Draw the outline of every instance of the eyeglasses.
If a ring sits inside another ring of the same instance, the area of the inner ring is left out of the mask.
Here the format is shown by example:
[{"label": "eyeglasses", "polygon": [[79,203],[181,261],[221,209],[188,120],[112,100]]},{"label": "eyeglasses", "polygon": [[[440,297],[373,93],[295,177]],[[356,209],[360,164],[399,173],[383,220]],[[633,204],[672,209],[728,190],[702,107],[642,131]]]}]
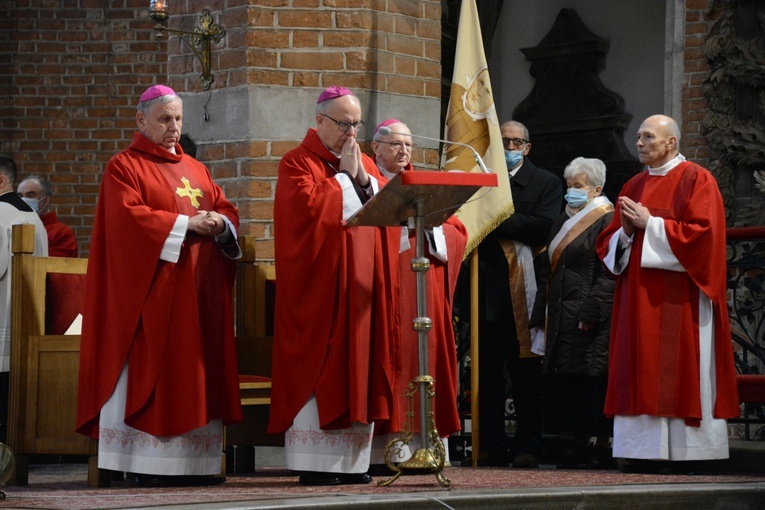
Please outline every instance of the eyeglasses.
[{"label": "eyeglasses", "polygon": [[403,147],[407,152],[411,152],[413,147],[411,143],[404,143],[400,141],[389,142],[385,141],[376,141],[379,143],[387,144],[391,146],[397,152],[402,150]]},{"label": "eyeglasses", "polygon": [[527,143],[530,141],[520,138],[504,138],[503,136],[502,141],[504,149],[509,149],[511,142],[515,149],[520,149]]},{"label": "eyeglasses", "polygon": [[319,114],[331,120],[336,123],[339,129],[343,132],[349,131],[352,127],[357,130],[358,130],[365,125],[364,121],[360,120],[356,122],[351,123],[351,122],[342,121],[338,121],[329,116],[325,114]]}]

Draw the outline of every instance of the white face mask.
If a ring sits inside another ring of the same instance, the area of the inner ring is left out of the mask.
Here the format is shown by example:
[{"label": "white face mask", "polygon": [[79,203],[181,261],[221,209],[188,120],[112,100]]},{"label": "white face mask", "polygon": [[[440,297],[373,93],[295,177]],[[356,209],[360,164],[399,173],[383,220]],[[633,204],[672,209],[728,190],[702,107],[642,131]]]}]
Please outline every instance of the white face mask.
[{"label": "white face mask", "polygon": [[39,214],[39,200],[33,198],[27,197],[21,197],[22,199],[34,212]]}]

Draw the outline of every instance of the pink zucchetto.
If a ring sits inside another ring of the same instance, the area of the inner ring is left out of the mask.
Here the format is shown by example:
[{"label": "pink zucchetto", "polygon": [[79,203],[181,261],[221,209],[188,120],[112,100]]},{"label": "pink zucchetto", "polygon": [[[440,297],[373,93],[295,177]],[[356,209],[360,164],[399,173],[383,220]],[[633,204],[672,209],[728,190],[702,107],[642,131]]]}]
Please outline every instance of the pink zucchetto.
[{"label": "pink zucchetto", "polygon": [[388,126],[393,124],[400,123],[404,123],[399,120],[392,118],[390,118],[383,121],[379,124],[377,126],[375,129],[374,133],[376,134],[380,129],[380,128]]},{"label": "pink zucchetto", "polygon": [[157,97],[164,96],[168,95],[177,96],[174,90],[169,87],[165,85],[160,84],[149,87],[140,97],[139,102],[142,102],[157,98]]},{"label": "pink zucchetto", "polygon": [[320,95],[317,101],[317,104],[321,103],[328,100],[343,96],[349,95],[353,95],[353,92],[347,88],[340,86],[334,86],[334,85],[325,89]]}]

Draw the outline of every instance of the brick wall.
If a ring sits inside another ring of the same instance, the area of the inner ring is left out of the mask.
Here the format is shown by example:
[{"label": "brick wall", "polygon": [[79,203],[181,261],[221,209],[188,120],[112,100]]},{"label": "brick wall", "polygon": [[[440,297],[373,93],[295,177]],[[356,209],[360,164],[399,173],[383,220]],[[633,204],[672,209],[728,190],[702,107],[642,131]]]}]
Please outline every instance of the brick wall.
[{"label": "brick wall", "polygon": [[11,154],[19,166],[21,177],[33,173],[45,174],[54,185],[54,200],[60,218],[75,229],[81,250],[86,253],[102,169],[109,157],[129,142],[135,127],[134,98],[158,77],[164,75],[164,56],[152,40],[152,23],[148,16],[148,2],[144,0],[126,0],[105,2],[94,0],[72,0],[42,3],[34,0],[2,0],[0,4],[0,24],[3,28],[0,86],[3,92],[0,104],[0,151]]},{"label": "brick wall", "polygon": [[[148,17],[148,0],[62,0],[42,3],[34,0],[0,0],[0,151],[10,153],[19,164],[22,174],[44,173],[53,181],[59,216],[76,230],[82,252],[86,255],[101,170],[110,156],[127,145],[134,129],[134,99],[147,85],[164,80],[177,90],[206,98],[198,79],[201,68],[189,49],[174,36],[159,44],[154,38],[153,23]],[[224,41],[213,46],[213,93],[245,87],[254,90],[308,90],[314,97],[328,84],[342,84],[362,92],[389,98],[388,107],[377,113],[384,117],[418,114],[407,107],[395,108],[413,98],[440,100],[441,48],[441,1],[431,0],[175,0],[170,27],[193,29],[203,8],[209,8],[215,21],[226,29]],[[273,195],[279,157],[299,143],[300,136],[286,135],[270,139],[241,137],[229,140],[210,139],[199,143],[198,158],[207,164],[228,195],[240,207],[243,233],[258,238],[258,259],[273,259]],[[686,0],[685,79],[683,86],[683,153],[704,165],[708,158],[707,144],[699,130],[706,106],[701,84],[708,67],[703,54],[704,38],[715,17],[712,0]],[[439,160],[435,150],[419,150],[413,155],[414,164],[435,167]],[[278,117],[265,120],[276,135],[284,129]]]},{"label": "brick wall", "polygon": [[[372,92],[392,96],[424,97],[440,101],[440,16],[440,0],[371,1],[367,0],[264,0],[247,6],[245,13],[227,8],[220,19],[227,31],[226,48],[220,51],[215,85],[219,87],[219,80],[230,88],[245,86],[256,91],[276,88],[308,90],[313,102],[322,88],[335,84],[347,86],[357,92]],[[251,119],[251,122],[267,122],[272,127],[273,139],[250,139],[203,145],[199,158],[207,163],[228,197],[237,203],[242,217],[241,233],[257,238],[257,259],[273,260],[273,201],[278,163],[282,155],[299,144],[301,138],[277,135],[282,128],[280,115],[264,119]],[[417,166],[438,167],[437,151],[417,149],[412,157]],[[295,108],[313,111],[314,104],[310,101],[301,102],[297,95],[272,108],[284,112],[292,112]],[[176,81],[174,60],[172,54],[168,65],[172,84]],[[314,123],[299,127],[301,134]],[[393,111],[383,117],[402,115]],[[370,153],[366,142],[363,146]]]},{"label": "brick wall", "polygon": [[[205,95],[198,78],[202,68],[191,50],[175,35],[156,42],[146,0],[65,0],[43,3],[32,0],[0,0],[2,35],[0,41],[0,151],[13,155],[23,175],[43,173],[53,182],[57,210],[62,220],[76,230],[82,255],[86,255],[102,168],[110,157],[128,144],[135,127],[135,99],[147,85],[161,81],[188,95]],[[439,99],[440,89],[440,1],[432,0],[369,1],[365,0],[177,0],[171,4],[170,28],[194,30],[203,8],[209,8],[215,22],[227,30],[224,39],[212,49],[213,92],[234,88],[314,87],[318,90],[336,82],[360,91]],[[298,137],[271,140],[248,139],[210,140],[199,143],[197,158],[206,163],[229,197],[240,207],[243,234],[257,237],[259,259],[272,259],[272,203],[279,157],[299,143]],[[414,154],[415,163],[437,166],[436,152],[419,150]],[[278,118],[268,120],[277,133],[281,128]]]},{"label": "brick wall", "polygon": [[707,112],[707,102],[703,90],[703,82],[709,73],[709,66],[704,54],[704,47],[706,36],[716,20],[720,8],[713,9],[714,0],[686,0],[684,60],[685,71],[683,87],[683,119],[681,147],[682,153],[689,159],[705,167],[709,167],[709,157],[710,153],[708,144],[701,132],[701,124]]}]

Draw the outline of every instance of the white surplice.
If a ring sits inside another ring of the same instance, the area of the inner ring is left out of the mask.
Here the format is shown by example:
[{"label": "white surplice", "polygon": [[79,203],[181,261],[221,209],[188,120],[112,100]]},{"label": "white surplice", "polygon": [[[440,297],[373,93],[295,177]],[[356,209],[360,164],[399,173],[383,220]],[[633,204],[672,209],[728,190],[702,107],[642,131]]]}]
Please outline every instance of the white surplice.
[{"label": "white surplice", "polygon": [[220,474],[222,470],[223,426],[221,419],[213,420],[204,426],[192,430],[182,435],[158,437],[131,427],[124,423],[125,407],[127,392],[127,364],[123,370],[113,393],[100,412],[98,463],[99,468],[125,472],[162,475],[213,475]]},{"label": "white surplice", "polygon": [[330,430],[322,430],[319,425],[319,416],[315,398],[313,394],[297,415],[289,429],[285,433],[285,464],[288,469],[299,471],[312,471],[342,473],[366,473],[369,467],[372,444],[373,424],[354,423],[350,428]]}]

